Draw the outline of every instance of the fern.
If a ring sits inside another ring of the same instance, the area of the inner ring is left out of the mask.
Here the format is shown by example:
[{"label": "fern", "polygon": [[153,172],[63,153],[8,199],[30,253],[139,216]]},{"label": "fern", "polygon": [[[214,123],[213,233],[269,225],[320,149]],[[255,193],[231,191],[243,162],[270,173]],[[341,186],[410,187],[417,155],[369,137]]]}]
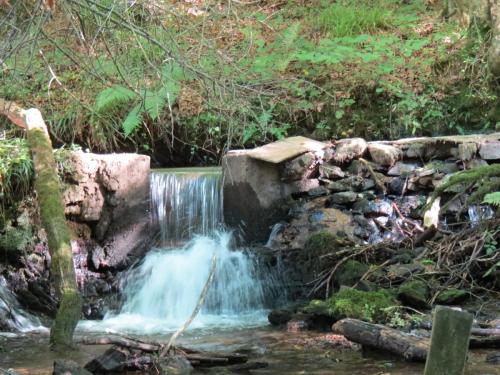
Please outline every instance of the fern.
[{"label": "fern", "polygon": [[143,113],[144,115],[144,108],[139,104],[134,107],[129,113],[125,119],[122,125],[123,130],[125,135],[128,136],[132,134],[139,126],[141,124]]},{"label": "fern", "polygon": [[491,193],[485,195],[484,200],[483,202],[489,204],[500,207],[500,191]]},{"label": "fern", "polygon": [[96,99],[95,106],[95,111],[98,113],[104,113],[109,111],[116,107],[127,103],[131,101],[135,98],[136,94],[135,92],[123,86],[116,85],[105,89],[99,93]]}]

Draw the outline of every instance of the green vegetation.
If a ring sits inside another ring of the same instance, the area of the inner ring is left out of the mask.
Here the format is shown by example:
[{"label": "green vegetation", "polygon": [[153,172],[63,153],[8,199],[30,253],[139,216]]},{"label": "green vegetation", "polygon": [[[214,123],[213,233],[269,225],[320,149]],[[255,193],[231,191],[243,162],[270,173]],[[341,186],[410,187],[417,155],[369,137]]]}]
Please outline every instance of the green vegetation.
[{"label": "green vegetation", "polygon": [[335,274],[334,279],[338,286],[354,286],[368,270],[369,266],[365,264],[355,260],[348,260],[343,264],[339,267]]},{"label": "green vegetation", "polygon": [[410,306],[418,308],[427,307],[427,300],[430,294],[428,285],[424,281],[418,280],[412,280],[402,283],[398,289],[398,298],[404,303]]},{"label": "green vegetation", "polygon": [[[10,47],[6,47],[2,56],[0,96],[27,106],[35,106],[43,110],[56,145],[76,143],[93,151],[137,151],[160,155],[163,163],[204,164],[218,162],[225,149],[252,146],[298,133],[318,138],[354,136],[381,138],[493,130],[498,122],[498,90],[487,69],[486,59],[489,31],[481,27],[466,28],[441,18],[441,9],[425,6],[423,0],[404,2],[395,0],[286,2],[267,7],[252,5],[231,7],[207,0],[202,17],[190,16],[182,2],[145,3],[140,1],[129,7],[118,1],[69,0],[60,4],[61,9],[50,20],[40,13],[27,12],[31,5],[24,1],[15,2],[12,13],[0,8],[0,14],[7,18],[15,13],[18,32],[11,35],[8,21],[0,26],[0,37],[9,36]],[[69,22],[73,14],[79,23]]]},{"label": "green vegetation", "polygon": [[392,293],[386,290],[368,292],[347,288],[340,291],[325,301],[315,300],[311,301],[309,305],[304,308],[304,312],[327,315],[337,320],[345,318],[350,318],[361,319],[370,322],[384,322],[389,319],[394,309],[390,309],[398,304]]}]

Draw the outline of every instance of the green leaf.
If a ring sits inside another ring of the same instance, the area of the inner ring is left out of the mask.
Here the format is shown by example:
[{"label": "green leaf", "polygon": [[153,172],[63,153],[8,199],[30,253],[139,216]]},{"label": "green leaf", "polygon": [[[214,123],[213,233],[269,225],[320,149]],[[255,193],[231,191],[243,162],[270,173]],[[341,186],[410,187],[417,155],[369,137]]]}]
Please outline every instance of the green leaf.
[{"label": "green leaf", "polygon": [[142,118],[144,111],[143,107],[140,105],[136,105],[129,113],[123,123],[122,126],[124,133],[127,136],[131,135],[139,126],[141,124]]},{"label": "green leaf", "polygon": [[131,101],[135,98],[136,94],[135,92],[123,86],[116,85],[111,87],[107,88],[100,92],[96,98],[95,107],[95,111],[99,113],[103,113],[108,111],[117,106],[127,103]]},{"label": "green leaf", "polygon": [[152,120],[156,120],[159,118],[160,114],[166,103],[166,93],[163,89],[157,92],[149,92],[145,94],[144,102],[144,106],[145,110],[149,116]]},{"label": "green leaf", "polygon": [[486,195],[485,195],[483,203],[490,204],[496,206],[500,206],[500,192],[494,192]]}]

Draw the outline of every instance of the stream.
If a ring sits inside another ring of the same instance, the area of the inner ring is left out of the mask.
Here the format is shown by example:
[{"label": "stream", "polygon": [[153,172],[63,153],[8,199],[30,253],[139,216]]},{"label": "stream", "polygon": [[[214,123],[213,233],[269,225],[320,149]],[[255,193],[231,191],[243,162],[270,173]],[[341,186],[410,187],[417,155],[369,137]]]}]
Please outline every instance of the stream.
[{"label": "stream", "polygon": [[[75,336],[101,335],[105,333],[124,333],[161,342],[167,342],[171,334],[188,319],[197,304],[200,294],[211,271],[213,256],[216,262],[215,280],[208,293],[202,308],[186,332],[177,340],[176,344],[207,351],[237,351],[248,355],[252,361],[265,362],[269,366],[251,372],[258,374],[422,374],[424,365],[405,362],[388,354],[364,350],[341,349],[337,337],[329,333],[313,332],[289,332],[268,326],[267,318],[268,310],[285,302],[286,291],[280,289],[276,274],[265,268],[246,250],[233,248],[232,233],[222,229],[222,201],[220,185],[220,171],[212,169],[205,171],[184,169],[179,171],[162,170],[152,174],[151,183],[153,217],[160,231],[158,247],[151,249],[142,261],[122,276],[122,304],[118,310],[108,312],[102,321],[81,321]],[[47,330],[40,330],[40,322],[16,308],[13,312],[24,319],[17,328],[18,334],[0,334],[0,368],[11,368],[20,374],[51,374],[54,359],[71,359],[82,365],[106,350],[110,346],[80,346],[75,350],[62,354],[49,351]],[[486,352],[477,351],[470,353],[467,374],[500,374],[499,370],[485,362]],[[202,373],[222,374],[229,370],[214,368]]]}]

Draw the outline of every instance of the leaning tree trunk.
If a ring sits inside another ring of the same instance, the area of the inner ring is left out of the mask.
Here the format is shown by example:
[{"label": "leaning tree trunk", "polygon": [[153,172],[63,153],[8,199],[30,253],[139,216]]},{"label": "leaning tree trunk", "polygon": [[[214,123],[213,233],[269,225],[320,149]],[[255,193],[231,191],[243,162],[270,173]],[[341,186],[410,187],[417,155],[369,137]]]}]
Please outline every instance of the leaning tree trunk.
[{"label": "leaning tree trunk", "polygon": [[53,150],[46,126],[39,110],[35,109],[23,110],[11,103],[7,103],[0,99],[0,112],[8,116],[15,124],[26,128],[28,143],[32,155],[35,172],[35,187],[37,194],[42,224],[47,234],[49,251],[51,256],[51,275],[60,304],[50,334],[50,342],[55,349],[72,345],[73,341],[73,334],[81,314],[82,301],[77,288],[71,245],[71,235],[65,219],[64,207],[56,165],[53,155]]}]

